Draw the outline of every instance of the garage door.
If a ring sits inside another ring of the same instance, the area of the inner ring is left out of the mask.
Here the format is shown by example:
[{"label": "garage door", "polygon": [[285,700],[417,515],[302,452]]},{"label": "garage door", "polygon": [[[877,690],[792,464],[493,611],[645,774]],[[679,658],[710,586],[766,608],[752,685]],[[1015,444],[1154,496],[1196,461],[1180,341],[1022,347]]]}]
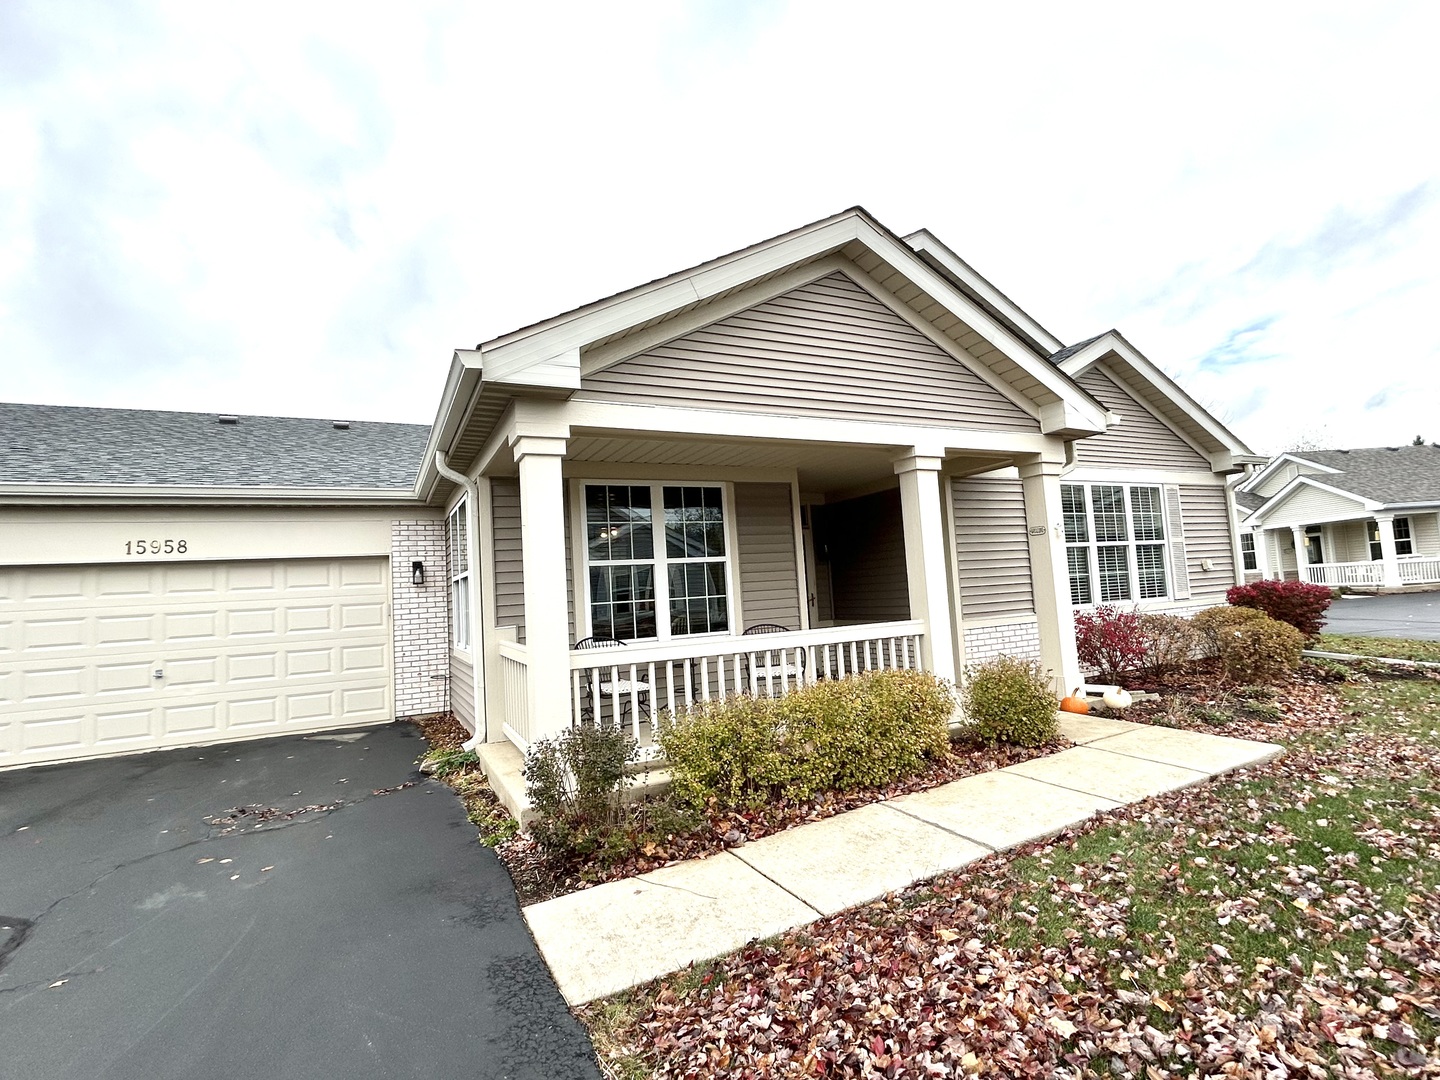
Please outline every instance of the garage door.
[{"label": "garage door", "polygon": [[317,730],[390,719],[390,666],[387,559],[358,559],[3,568],[0,577],[0,767]]}]

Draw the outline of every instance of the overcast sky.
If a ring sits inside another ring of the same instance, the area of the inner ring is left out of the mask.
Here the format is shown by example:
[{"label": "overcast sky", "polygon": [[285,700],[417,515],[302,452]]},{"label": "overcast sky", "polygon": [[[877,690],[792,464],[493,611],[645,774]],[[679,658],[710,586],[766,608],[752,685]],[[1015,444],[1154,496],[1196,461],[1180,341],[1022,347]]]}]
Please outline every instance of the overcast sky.
[{"label": "overcast sky", "polygon": [[1067,344],[1115,326],[1260,452],[1294,445],[1369,446],[1440,437],[1440,86],[1433,55],[1440,19],[1431,3],[1056,4],[752,3],[150,3],[0,2],[0,400],[430,422],[453,350],[859,204],[902,234],[926,226]]}]

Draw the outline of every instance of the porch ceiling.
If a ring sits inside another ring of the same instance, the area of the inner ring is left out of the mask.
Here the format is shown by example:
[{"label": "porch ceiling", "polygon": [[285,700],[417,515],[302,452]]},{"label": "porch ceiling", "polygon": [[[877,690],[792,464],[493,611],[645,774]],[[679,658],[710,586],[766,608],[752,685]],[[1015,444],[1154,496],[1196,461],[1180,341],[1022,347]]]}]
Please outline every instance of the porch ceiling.
[{"label": "porch ceiling", "polygon": [[[766,468],[797,469],[802,490],[818,492],[840,492],[894,481],[893,459],[905,448],[879,448],[872,446],[821,445],[761,440],[727,441],[692,439],[639,439],[624,437],[579,435],[570,438],[567,455],[569,461],[731,468]],[[995,466],[993,460],[967,459],[961,464],[974,468]]]}]

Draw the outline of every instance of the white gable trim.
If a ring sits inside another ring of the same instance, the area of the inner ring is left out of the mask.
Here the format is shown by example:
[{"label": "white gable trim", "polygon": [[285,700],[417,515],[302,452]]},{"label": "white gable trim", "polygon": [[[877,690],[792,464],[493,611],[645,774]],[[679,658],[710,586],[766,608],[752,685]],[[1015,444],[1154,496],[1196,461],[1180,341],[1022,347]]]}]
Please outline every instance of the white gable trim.
[{"label": "white gable trim", "polygon": [[1103,335],[1075,354],[1062,361],[1059,368],[1073,378],[1112,352],[1127,362],[1148,382],[1173,402],[1216,441],[1218,449],[1202,450],[1216,471],[1234,471],[1247,459],[1260,460],[1248,447],[1180,387],[1166,374],[1126,341],[1122,336],[1112,330]]},{"label": "white gable trim", "polygon": [[1064,405],[1062,409],[1041,410],[1042,426],[1049,430],[1104,431],[1104,411],[1066,377],[925,262],[913,250],[892,237],[860,211],[853,210],[729,256],[482,345],[477,352],[483,372],[500,371],[507,383],[571,388],[580,378],[579,351],[590,344],[763,277],[833,253],[856,240],[973,329]]},{"label": "white gable trim", "polygon": [[1302,464],[1316,469],[1324,473],[1334,475],[1342,471],[1321,464],[1303,456],[1287,452],[1275,457],[1260,470],[1248,477],[1239,484],[1238,490],[1245,491],[1250,491],[1261,485],[1264,479],[1275,469],[1286,463]]},{"label": "white gable trim", "polygon": [[[1133,401],[1175,436],[1208,461],[1212,456],[1211,452],[1202,447],[1191,437],[1176,427],[1171,420],[1152,408],[1132,384],[1107,364],[1099,361],[1096,365],[1103,375],[1130,397]],[[1124,428],[1124,416],[1121,412],[1118,427]]]},{"label": "white gable trim", "polygon": [[1253,527],[1264,527],[1266,518],[1282,508],[1284,503],[1298,490],[1303,487],[1312,488],[1337,497],[1352,501],[1356,504],[1356,514],[1323,520],[1345,520],[1360,513],[1373,513],[1382,509],[1386,505],[1321,482],[1307,476],[1300,476],[1295,478],[1260,507],[1242,519],[1242,524]]},{"label": "white gable trim", "polygon": [[931,256],[949,272],[1007,317],[1052,354],[1062,349],[1064,345],[1017,305],[925,228],[902,238],[917,252]]}]

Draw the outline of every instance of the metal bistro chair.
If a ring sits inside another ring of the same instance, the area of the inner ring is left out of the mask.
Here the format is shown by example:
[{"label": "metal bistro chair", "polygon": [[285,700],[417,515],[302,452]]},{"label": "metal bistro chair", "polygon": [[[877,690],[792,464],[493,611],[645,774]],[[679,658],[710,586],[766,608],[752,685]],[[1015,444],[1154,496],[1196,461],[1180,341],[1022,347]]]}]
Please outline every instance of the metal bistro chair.
[{"label": "metal bistro chair", "polygon": [[[604,701],[618,695],[620,700],[620,715],[613,717],[618,725],[622,722],[630,706],[632,691],[643,716],[650,718],[651,685],[647,680],[638,676],[633,680],[621,675],[618,664],[612,666],[616,669],[612,674],[611,666],[596,665],[585,669],[585,681],[586,699],[582,706],[581,719],[588,718],[600,725]],[[620,648],[627,646],[625,642],[609,636],[591,636],[576,642],[573,651]]]},{"label": "metal bistro chair", "polygon": [[[768,677],[771,682],[779,679],[782,690],[792,678],[797,684],[802,681],[806,662],[806,653],[802,648],[796,651],[792,662],[787,650],[766,650],[755,656],[755,669],[751,670],[749,653],[745,655],[745,684],[758,694],[763,681]],[[760,623],[747,628],[741,636],[748,636],[792,632],[790,628],[775,623]]]}]

